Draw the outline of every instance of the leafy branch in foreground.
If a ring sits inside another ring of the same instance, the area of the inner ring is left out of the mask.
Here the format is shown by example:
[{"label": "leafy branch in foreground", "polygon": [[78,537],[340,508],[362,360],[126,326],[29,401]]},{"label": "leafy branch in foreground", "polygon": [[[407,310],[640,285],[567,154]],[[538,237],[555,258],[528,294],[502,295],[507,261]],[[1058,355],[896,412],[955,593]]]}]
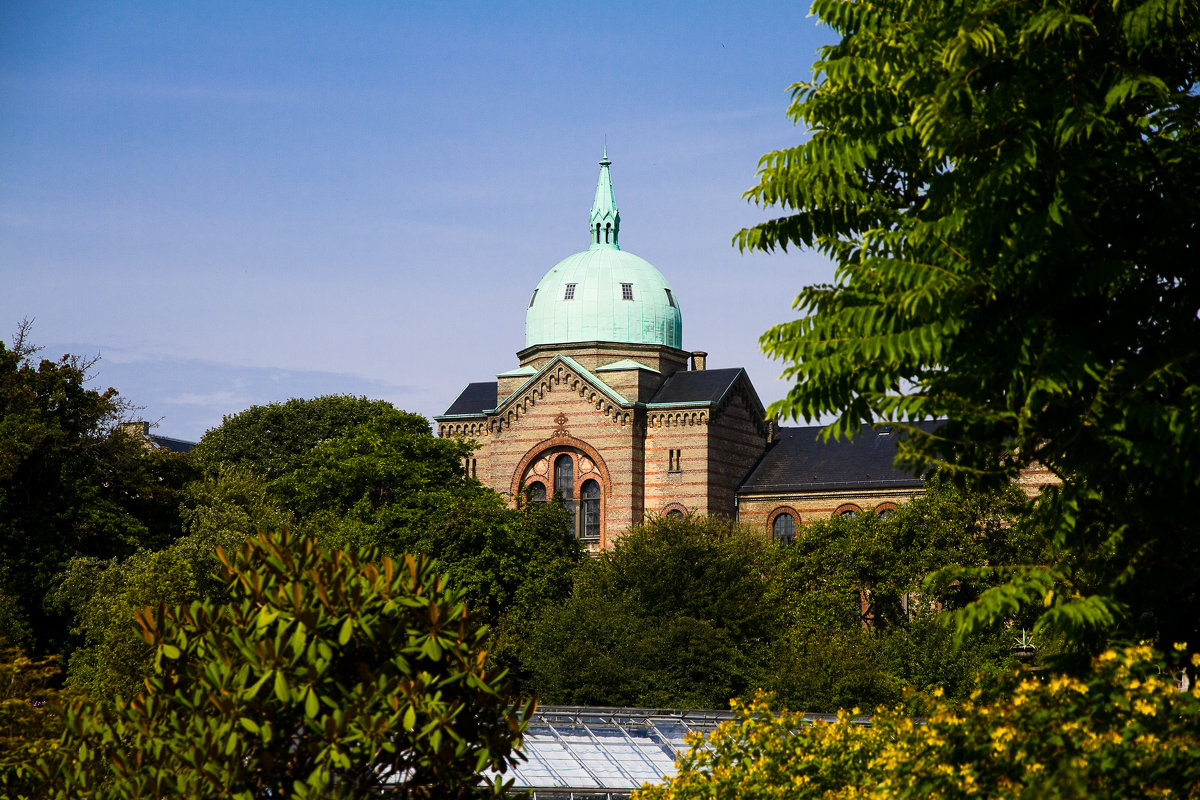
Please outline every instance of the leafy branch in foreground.
[{"label": "leafy branch in foreground", "polygon": [[998,701],[958,704],[939,699],[930,700],[917,720],[896,709],[878,709],[867,726],[856,723],[857,710],[840,713],[836,722],[807,724],[801,714],[774,711],[766,695],[734,707],[736,717],[705,739],[694,739],[691,750],[678,759],[678,774],[661,786],[646,786],[634,795],[639,800],[688,800],[692,798],[741,797],[788,800],[870,798],[893,800],[926,800],[931,797],[1076,798],[1194,797],[1200,774],[1200,688],[1181,692],[1164,663],[1147,646],[1101,653],[1086,680],[1062,676],[1043,682],[1015,672],[1008,677]]},{"label": "leafy branch in foreground", "polygon": [[278,532],[247,541],[238,555],[221,554],[233,599],[228,605],[204,601],[173,609],[140,612],[137,622],[156,653],[156,674],[147,680],[144,694],[114,703],[78,702],[66,708],[63,742],[40,766],[53,796],[112,798],[195,796],[330,798],[499,796],[504,792],[503,774],[513,762],[529,704],[521,714],[510,705],[502,675],[489,675],[484,668],[486,632],[423,559],[375,560],[373,553],[326,552],[309,540]]},{"label": "leafy branch in foreground", "polygon": [[1045,620],[1083,654],[1099,652],[1110,638],[1153,638],[1162,649],[1179,640],[1200,641],[1200,541],[1190,509],[1200,503],[1200,285],[1196,268],[1200,246],[1200,7],[1196,0],[1014,0],[909,0],[897,3],[815,0],[812,12],[843,37],[822,50],[811,81],[795,84],[789,116],[812,133],[804,144],[764,156],[750,201],[783,210],[783,215],[737,234],[738,247],[768,252],[793,246],[816,249],[836,262],[836,283],[803,289],[796,301],[799,318],[770,328],[761,341],[767,353],[782,360],[794,388],[771,412],[811,420],[836,416],[830,434],[851,435],[863,421],[946,420],[935,433],[910,426],[900,456],[916,469],[940,462],[944,474],[975,485],[1005,481],[1036,462],[1063,480],[1062,487],[1046,494],[1040,510],[1052,531],[1054,582],[1072,590],[1053,594]]}]

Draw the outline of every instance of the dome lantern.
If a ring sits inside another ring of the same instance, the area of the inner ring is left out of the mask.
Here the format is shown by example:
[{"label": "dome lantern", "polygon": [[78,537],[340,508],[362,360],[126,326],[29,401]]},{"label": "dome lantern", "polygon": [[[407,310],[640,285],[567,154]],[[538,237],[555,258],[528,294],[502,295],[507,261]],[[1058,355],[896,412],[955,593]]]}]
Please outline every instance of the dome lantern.
[{"label": "dome lantern", "polygon": [[603,157],[599,163],[601,169],[596,189],[595,198],[589,218],[589,229],[591,240],[591,249],[606,247],[619,249],[618,238],[620,215],[616,203],[609,169],[611,162],[607,156],[607,149],[605,144]]},{"label": "dome lantern", "polygon": [[609,342],[660,345],[682,350],[682,319],[677,299],[665,277],[650,263],[618,247],[619,216],[612,185],[609,160],[605,149],[589,221],[589,249],[563,259],[545,274],[532,294],[526,312],[525,347],[585,342]]}]

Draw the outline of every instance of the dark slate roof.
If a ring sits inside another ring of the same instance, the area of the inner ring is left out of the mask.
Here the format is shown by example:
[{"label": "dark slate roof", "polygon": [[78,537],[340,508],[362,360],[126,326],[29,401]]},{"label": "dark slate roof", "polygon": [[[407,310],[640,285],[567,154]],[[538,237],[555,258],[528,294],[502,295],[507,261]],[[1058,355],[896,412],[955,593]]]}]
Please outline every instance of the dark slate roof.
[{"label": "dark slate roof", "polygon": [[[747,494],[792,491],[828,491],[849,488],[918,488],[923,484],[920,479],[893,466],[899,432],[884,433],[865,426],[853,439],[821,441],[818,436],[822,426],[807,427],[780,428],[778,435],[739,488],[739,493]],[[922,429],[933,430],[942,423],[936,422],[918,423]]]},{"label": "dark slate roof", "polygon": [[725,368],[721,369],[693,371],[677,371],[666,379],[649,401],[649,405],[671,403],[695,403],[716,402],[722,397],[743,370],[739,368]]},{"label": "dark slate roof", "polygon": [[498,400],[498,381],[475,382],[468,385],[442,416],[477,415],[496,407]]},{"label": "dark slate roof", "polygon": [[156,445],[172,452],[184,453],[189,452],[196,447],[196,443],[188,441],[162,436],[150,434],[149,439]]}]

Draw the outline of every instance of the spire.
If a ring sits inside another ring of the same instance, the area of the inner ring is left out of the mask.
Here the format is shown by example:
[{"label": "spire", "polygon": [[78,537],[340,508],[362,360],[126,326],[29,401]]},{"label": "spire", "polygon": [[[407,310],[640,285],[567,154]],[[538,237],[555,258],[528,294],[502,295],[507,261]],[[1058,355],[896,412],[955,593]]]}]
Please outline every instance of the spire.
[{"label": "spire", "polygon": [[616,203],[609,168],[612,162],[608,159],[606,143],[603,156],[599,163],[601,167],[593,205],[590,215],[589,222],[591,249],[608,248],[618,249],[618,235],[620,218]]}]

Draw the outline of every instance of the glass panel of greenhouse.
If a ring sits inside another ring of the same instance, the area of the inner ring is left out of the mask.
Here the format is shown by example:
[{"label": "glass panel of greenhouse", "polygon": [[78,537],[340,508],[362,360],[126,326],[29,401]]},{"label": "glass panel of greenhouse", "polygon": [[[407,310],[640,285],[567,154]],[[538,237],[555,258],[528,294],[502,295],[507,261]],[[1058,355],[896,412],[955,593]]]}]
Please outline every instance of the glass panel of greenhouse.
[{"label": "glass panel of greenhouse", "polygon": [[538,709],[527,729],[523,751],[526,759],[518,764],[511,774],[515,779],[513,789],[531,791],[535,800],[556,800],[560,798],[622,798],[645,783],[660,783],[665,776],[675,775],[674,759],[686,748],[684,738],[690,732],[708,734],[722,721],[732,718],[730,713],[713,711],[546,706]]}]

